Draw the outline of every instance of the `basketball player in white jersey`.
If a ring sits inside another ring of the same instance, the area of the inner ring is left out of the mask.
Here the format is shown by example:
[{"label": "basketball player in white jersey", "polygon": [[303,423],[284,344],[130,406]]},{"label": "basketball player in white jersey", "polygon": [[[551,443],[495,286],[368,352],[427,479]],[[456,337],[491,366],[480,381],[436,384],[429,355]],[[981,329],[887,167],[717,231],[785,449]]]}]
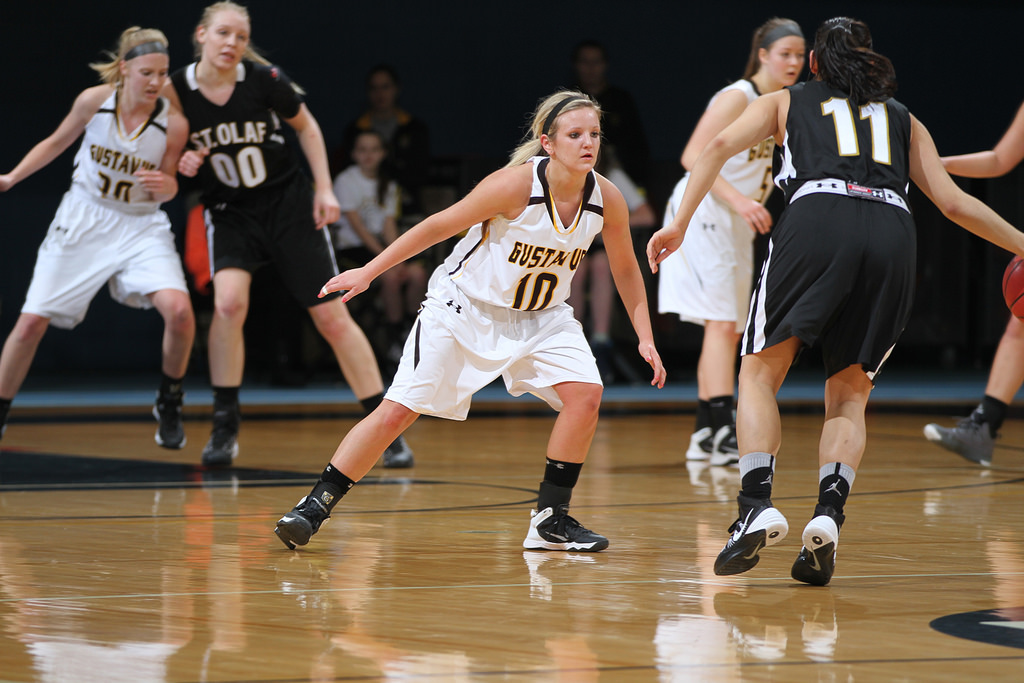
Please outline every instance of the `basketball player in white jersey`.
[{"label": "basketball player in white jersey", "polygon": [[159,95],[168,75],[168,41],[159,30],[132,27],[121,34],[117,55],[107,62],[92,64],[104,83],[84,90],[55,132],[32,148],[11,172],[0,176],[0,191],[5,191],[53,161],[84,133],[83,141],[76,155],[72,182],[42,243],[22,311],[0,354],[0,435],[12,400],[24,381],[41,340],[50,324],[70,330],[82,321],[93,298],[105,283],[115,301],[137,308],[156,308],[164,320],[162,382],[153,413],[160,422],[155,441],[165,448],[181,448],[186,443],[181,416],[182,380],[187,368],[195,331],[194,315],[169,219],[159,206],[177,194],[176,167],[187,136],[187,122]]},{"label": "basketball player in white jersey", "polygon": [[[698,404],[696,423],[686,455],[688,460],[703,460],[719,466],[735,464],[738,460],[733,412],[737,346],[746,318],[752,285],[753,245],[755,233],[768,234],[773,219],[764,206],[772,190],[771,174],[774,143],[769,138],[727,160],[712,190],[698,207],[681,249],[664,260],[658,280],[658,312],[678,314],[682,321],[704,326],[702,346],[697,368]],[[704,146],[715,135],[736,119],[757,96],[795,84],[805,65],[805,42],[800,26],[790,19],[774,18],[761,25],[753,34],[751,50],[743,77],[719,91],[711,99],[682,153],[681,164],[690,170]],[[672,223],[689,179],[689,173],[678,182],[665,210],[664,226]]]},{"label": "basketball player in white jersey", "polygon": [[643,281],[631,246],[627,207],[618,189],[593,170],[600,148],[600,109],[586,94],[563,90],[544,99],[535,112],[529,135],[506,167],[484,178],[464,199],[413,227],[362,268],[346,271],[326,282],[321,295],[344,290],[344,301],[366,290],[372,280],[387,269],[468,228],[468,232],[432,276],[424,306],[407,341],[397,374],[381,405],[348,433],[309,495],[279,521],[275,532],[289,548],[306,544],[344,494],[367,473],[386,446],[422,414],[465,420],[473,394],[500,376],[511,394],[535,393],[559,412],[547,448],[547,464],[524,548],[597,552],[608,546],[608,539],[585,528],[568,514],[569,502],[596,428],[602,391],[600,375],[581,326],[565,302],[574,272],[595,237],[601,230],[616,284],[639,339],[639,353],[653,367],[652,385],[664,385],[665,371],[654,344]]}]

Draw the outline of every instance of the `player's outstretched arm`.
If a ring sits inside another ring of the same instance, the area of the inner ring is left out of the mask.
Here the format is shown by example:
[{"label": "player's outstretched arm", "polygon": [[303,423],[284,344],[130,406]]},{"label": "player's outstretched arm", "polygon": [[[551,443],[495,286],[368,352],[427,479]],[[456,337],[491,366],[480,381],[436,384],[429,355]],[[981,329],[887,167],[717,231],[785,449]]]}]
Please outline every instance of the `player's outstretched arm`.
[{"label": "player's outstretched arm", "polygon": [[978,236],[1011,252],[1024,255],[1024,235],[981,201],[963,191],[952,179],[944,168],[933,141],[925,126],[911,115],[910,177],[919,188],[940,210],[945,217]]},{"label": "player's outstretched arm", "polygon": [[113,92],[111,86],[101,85],[87,89],[78,95],[70,111],[55,131],[32,148],[10,173],[0,176],[0,191],[7,191],[16,184],[46,166],[67,149],[84,131],[86,125],[95,114],[104,100]]}]

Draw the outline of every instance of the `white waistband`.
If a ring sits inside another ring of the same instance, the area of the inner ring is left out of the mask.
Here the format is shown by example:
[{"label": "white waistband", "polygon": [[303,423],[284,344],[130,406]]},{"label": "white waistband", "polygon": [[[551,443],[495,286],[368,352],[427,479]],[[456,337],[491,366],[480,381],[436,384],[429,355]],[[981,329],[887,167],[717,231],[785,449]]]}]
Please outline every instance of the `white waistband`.
[{"label": "white waistband", "polygon": [[[898,193],[886,188],[867,188],[850,184],[843,180],[832,178],[828,178],[806,182],[795,192],[790,200],[790,204],[805,195],[817,193],[829,193],[882,202],[901,208],[909,213],[909,209],[906,202]],[[849,185],[863,191],[858,193],[851,192]]]}]

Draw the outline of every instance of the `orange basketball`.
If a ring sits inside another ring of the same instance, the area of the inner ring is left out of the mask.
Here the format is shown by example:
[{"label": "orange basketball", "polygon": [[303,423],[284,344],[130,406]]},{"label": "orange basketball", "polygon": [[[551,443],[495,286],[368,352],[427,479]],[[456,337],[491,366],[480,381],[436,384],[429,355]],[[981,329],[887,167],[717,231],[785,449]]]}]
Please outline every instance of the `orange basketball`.
[{"label": "orange basketball", "polygon": [[1018,254],[1010,261],[1005,270],[1002,282],[1002,290],[1005,302],[1013,315],[1019,319],[1024,319],[1024,262]]}]

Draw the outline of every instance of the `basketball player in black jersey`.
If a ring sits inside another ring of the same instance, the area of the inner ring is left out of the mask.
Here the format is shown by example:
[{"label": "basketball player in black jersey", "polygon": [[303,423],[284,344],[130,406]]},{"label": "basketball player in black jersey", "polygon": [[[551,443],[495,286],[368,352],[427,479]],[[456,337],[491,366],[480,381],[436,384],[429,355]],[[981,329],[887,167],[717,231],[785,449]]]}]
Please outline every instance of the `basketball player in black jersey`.
[{"label": "basketball player in black jersey", "polygon": [[1024,254],[1024,236],[977,199],[965,194],[948,176],[926,128],[894,99],[895,75],[889,59],[873,51],[870,32],[864,22],[836,17],[819,26],[810,57],[811,80],[759,98],[706,146],[694,168],[675,222],[653,235],[646,252],[652,269],[679,246],[692,214],[728,157],[770,136],[776,139],[775,179],[789,203],[772,235],[768,257],[753,295],[742,346],[737,423],[742,488],[738,498],[739,517],[729,530],[733,533],[714,564],[717,575],[739,574],[757,565],[760,550],[781,541],[788,531],[787,519],[770,503],[774,465],[782,439],[776,394],[801,347],[821,343],[826,368],[825,419],[819,446],[819,496],[812,518],[803,531],[803,546],[790,572],[796,580],[824,586],[832,577],[844,506],[866,445],[865,408],[875,377],[901,333],[911,310],[915,264],[915,228],[905,197],[910,179],[950,220],[1007,250]]},{"label": "basketball player in black jersey", "polygon": [[[383,387],[380,371],[367,338],[338,297],[317,298],[322,283],[338,272],[328,231],[321,229],[339,218],[339,206],[333,192],[321,129],[301,98],[301,93],[278,67],[271,65],[250,47],[250,21],[247,9],[233,2],[218,2],[206,8],[193,36],[198,61],[174,73],[164,94],[183,111],[190,124],[190,147],[179,162],[179,173],[199,180],[212,258],[214,313],[209,336],[210,373],[214,392],[214,421],[212,434],[201,456],[204,466],[229,466],[238,452],[237,437],[240,419],[238,396],[244,369],[243,325],[247,314],[253,272],[267,263],[275,265],[291,294],[307,308],[318,330],[330,345],[350,387],[368,414],[381,402]],[[385,467],[412,467],[414,457],[401,436],[384,452]],[[281,119],[294,129],[313,176],[312,186],[282,136]]]}]

